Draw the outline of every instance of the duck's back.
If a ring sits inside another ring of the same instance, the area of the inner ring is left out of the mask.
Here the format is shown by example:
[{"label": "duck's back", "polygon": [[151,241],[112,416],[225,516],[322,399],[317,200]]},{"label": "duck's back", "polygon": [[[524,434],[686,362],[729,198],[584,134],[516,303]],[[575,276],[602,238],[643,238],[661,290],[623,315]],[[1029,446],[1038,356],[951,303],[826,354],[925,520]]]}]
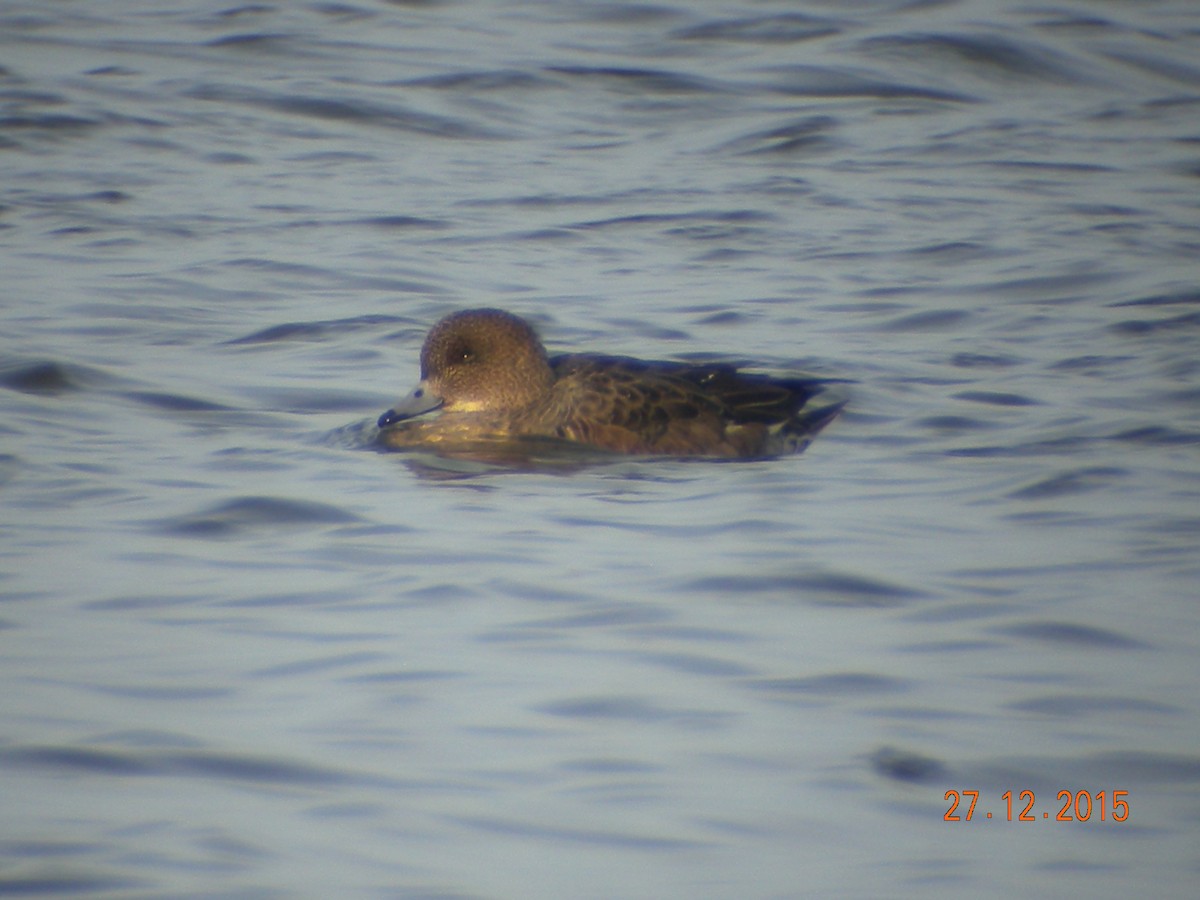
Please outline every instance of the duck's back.
[{"label": "duck's back", "polygon": [[621,357],[578,354],[551,358],[556,383],[545,415],[556,436],[620,452],[690,456],[751,457],[798,451],[835,415],[841,404],[829,406],[819,418],[804,415],[805,406],[822,388],[822,382],[799,378],[780,379],[760,374],[741,373],[734,365],[647,361]]}]

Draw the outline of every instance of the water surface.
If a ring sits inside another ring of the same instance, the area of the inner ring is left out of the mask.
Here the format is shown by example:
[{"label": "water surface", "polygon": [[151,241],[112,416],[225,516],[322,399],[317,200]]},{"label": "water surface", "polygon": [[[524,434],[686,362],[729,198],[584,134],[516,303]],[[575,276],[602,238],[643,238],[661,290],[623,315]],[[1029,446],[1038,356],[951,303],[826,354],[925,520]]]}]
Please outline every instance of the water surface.
[{"label": "water surface", "polygon": [[[128,897],[773,897],[1193,895],[1197,869],[1200,336],[1200,18],[1190,4],[515,3],[482,4],[7,4],[0,16],[0,643],[0,893]],[[551,348],[685,359],[714,355],[853,381],[851,406],[802,456],[737,464],[652,460],[482,469],[370,448],[370,423],[415,381],[421,337],[441,314],[470,305],[499,305],[534,320]],[[1106,793],[1107,820],[1056,821],[1058,791]],[[945,822],[947,790],[980,792],[973,821]],[[1006,821],[1004,792],[1035,791],[1034,822]],[[1128,821],[1111,820],[1113,791],[1127,791]]]}]

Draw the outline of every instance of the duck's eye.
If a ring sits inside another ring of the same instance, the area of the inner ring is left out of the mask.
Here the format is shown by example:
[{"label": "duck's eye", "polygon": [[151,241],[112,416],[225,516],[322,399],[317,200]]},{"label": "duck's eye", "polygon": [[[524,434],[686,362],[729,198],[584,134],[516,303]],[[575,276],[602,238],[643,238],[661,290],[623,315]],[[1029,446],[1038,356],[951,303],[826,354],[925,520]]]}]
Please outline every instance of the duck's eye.
[{"label": "duck's eye", "polygon": [[475,352],[467,342],[456,342],[448,347],[446,357],[449,364],[456,365],[472,362],[476,356]]}]

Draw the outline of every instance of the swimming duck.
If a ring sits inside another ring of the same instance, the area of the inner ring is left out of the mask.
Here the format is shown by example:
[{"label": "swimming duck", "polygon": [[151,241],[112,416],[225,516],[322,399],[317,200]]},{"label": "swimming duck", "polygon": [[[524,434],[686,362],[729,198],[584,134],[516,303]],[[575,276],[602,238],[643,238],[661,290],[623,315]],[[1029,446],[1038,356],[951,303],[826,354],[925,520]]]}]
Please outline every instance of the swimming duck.
[{"label": "swimming duck", "polygon": [[736,458],[758,458],[800,451],[840,410],[846,401],[835,397],[828,403],[809,403],[825,390],[825,381],[740,372],[735,365],[653,361],[583,353],[549,357],[533,328],[520,317],[498,309],[472,309],[453,313],[440,320],[428,334],[420,353],[420,381],[415,390],[379,418],[379,442],[387,448],[450,449],[479,442],[542,439],[565,441],[615,453]]}]

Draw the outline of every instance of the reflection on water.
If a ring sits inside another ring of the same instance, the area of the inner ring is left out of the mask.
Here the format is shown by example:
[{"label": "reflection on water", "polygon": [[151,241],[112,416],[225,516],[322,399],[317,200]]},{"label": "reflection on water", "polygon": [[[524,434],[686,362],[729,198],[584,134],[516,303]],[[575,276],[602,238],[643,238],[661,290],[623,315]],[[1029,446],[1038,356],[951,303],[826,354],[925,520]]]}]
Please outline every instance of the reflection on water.
[{"label": "reflection on water", "polygon": [[[1200,435],[1194,131],[1197,14],[1186,4],[996,10],[965,2],[870,9],[513,4],[193,5],[183,11],[9,4],[0,15],[0,237],[6,258],[0,334],[0,714],[0,894],[490,897],[907,896],[943,886],[976,896],[1191,895],[1196,861],[1196,534]],[[578,448],[513,446],[488,459],[376,452],[374,420],[406,385],[428,324],[454,308],[504,306],[530,319],[559,348],[695,361],[705,354],[854,381],[854,401],[802,456],[732,463],[597,457]],[[1058,818],[1061,793],[1128,797],[1128,820]],[[980,792],[973,820],[947,821],[947,791]],[[1028,792],[1036,822],[1008,821],[1003,795]]]}]

